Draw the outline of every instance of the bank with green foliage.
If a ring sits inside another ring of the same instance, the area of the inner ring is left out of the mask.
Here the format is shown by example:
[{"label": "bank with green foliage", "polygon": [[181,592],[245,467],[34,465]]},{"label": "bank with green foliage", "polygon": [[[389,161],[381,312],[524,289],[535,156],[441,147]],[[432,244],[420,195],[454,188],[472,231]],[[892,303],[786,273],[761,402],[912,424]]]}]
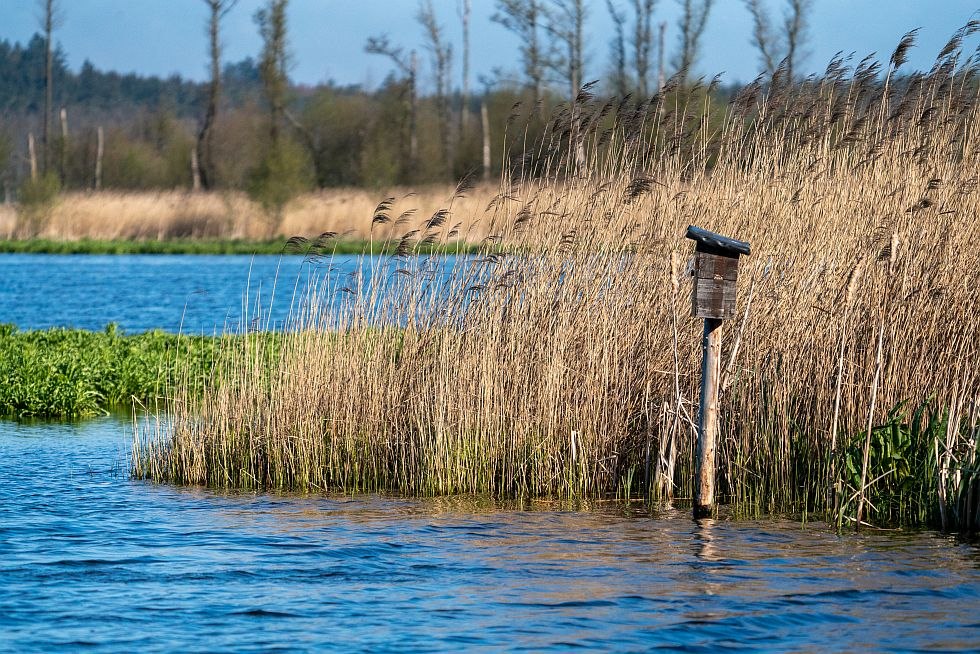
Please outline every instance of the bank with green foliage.
[{"label": "bank with green foliage", "polygon": [[13,325],[2,324],[0,332],[0,417],[74,419],[103,414],[113,410],[130,408],[136,402],[151,405],[171,387],[179,376],[183,382],[193,385],[206,379],[220,359],[218,343],[235,337],[210,337],[178,335],[155,331],[132,335],[123,334],[112,324],[100,332],[69,329],[54,329],[38,331],[19,331]]}]

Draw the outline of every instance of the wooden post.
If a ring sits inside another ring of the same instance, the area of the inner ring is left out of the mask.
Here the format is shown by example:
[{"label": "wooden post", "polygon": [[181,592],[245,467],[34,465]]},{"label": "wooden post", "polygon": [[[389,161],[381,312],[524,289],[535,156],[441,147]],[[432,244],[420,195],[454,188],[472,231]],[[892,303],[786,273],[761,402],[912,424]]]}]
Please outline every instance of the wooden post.
[{"label": "wooden post", "polygon": [[712,514],[715,501],[715,458],[718,424],[718,393],[720,382],[722,331],[722,318],[706,318],[704,324],[704,333],[702,343],[702,377],[697,444],[697,473],[693,510],[696,518],[707,517]]},{"label": "wooden post", "polygon": [[692,316],[704,318],[702,373],[699,418],[696,451],[693,514],[696,519],[712,516],[715,505],[715,467],[719,418],[719,394],[721,367],[722,322],[734,315],[739,256],[751,253],[749,243],[722,236],[690,225],[686,235],[697,242],[693,269]]}]

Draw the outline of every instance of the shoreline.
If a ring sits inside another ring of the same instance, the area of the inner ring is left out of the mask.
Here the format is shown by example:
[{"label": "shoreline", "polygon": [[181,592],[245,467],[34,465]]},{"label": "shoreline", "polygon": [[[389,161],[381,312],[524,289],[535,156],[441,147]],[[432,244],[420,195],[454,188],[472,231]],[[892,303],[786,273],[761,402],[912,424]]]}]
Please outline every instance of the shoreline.
[{"label": "shoreline", "polygon": [[[306,255],[312,253],[318,254],[357,255],[388,255],[395,254],[399,245],[398,240],[372,241],[357,239],[342,239],[331,242],[311,253],[310,243],[297,243],[285,238],[263,240],[235,239],[176,239],[154,240],[114,239],[83,239],[75,240],[41,239],[0,240],[0,254],[114,255]],[[413,248],[412,254],[433,255],[449,255],[472,254],[479,250],[480,244],[458,242],[437,244],[419,244]]]}]

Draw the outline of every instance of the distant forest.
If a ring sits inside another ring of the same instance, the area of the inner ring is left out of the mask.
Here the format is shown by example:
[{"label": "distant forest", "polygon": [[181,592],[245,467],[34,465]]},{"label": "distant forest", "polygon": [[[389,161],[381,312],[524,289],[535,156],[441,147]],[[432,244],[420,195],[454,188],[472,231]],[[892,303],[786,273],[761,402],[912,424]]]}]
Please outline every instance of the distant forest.
[{"label": "distant forest", "polygon": [[[165,78],[99,70],[87,60],[77,73],[68,68],[63,50],[55,48],[52,55],[51,169],[58,173],[61,190],[94,188],[99,128],[103,133],[103,159],[99,187],[130,190],[189,188],[193,186],[192,154],[208,100],[208,83],[190,81],[175,75]],[[485,102],[493,125],[501,125],[523,94],[519,88],[504,89],[469,99],[468,135],[454,135],[453,148],[458,157],[450,167],[443,158],[437,97],[417,98],[417,166],[406,155],[409,89],[405,80],[392,73],[376,91],[366,92],[356,87],[289,85],[286,148],[301,161],[299,182],[305,187],[366,186],[441,182],[482,171],[481,104]],[[25,45],[0,40],[0,176],[7,198],[15,197],[20,184],[30,176],[28,137],[34,135],[39,162],[45,90],[45,38],[38,33]],[[259,63],[250,58],[221,66],[220,118],[214,126],[214,187],[246,189],[268,143],[268,113]],[[493,173],[499,171],[500,139],[493,141]]]},{"label": "distant forest", "polygon": [[[0,41],[0,182],[5,200],[41,201],[65,190],[240,189],[274,209],[299,192],[334,186],[379,187],[451,182],[465,176],[491,178],[500,174],[508,150],[520,151],[544,131],[550,114],[565,105],[568,125],[589,119],[580,107],[587,96],[629,98],[630,106],[643,108],[657,93],[685,93],[684,102],[698,108],[725,103],[735,90],[690,79],[714,0],[676,0],[682,9],[667,56],[666,23],[657,21],[657,0],[608,0],[603,4],[574,0],[495,0],[493,21],[520,39],[518,70],[480,81],[481,90],[473,91],[469,69],[469,26],[472,0],[452,3],[463,28],[462,43],[450,43],[432,0],[419,0],[417,18],[423,37],[419,44],[394,44],[384,34],[366,38],[365,50],[390,64],[390,74],[378,88],[294,85],[289,78],[287,0],[266,0],[253,18],[263,45],[255,57],[232,63],[221,60],[221,22],[238,0],[201,0],[209,9],[207,51],[211,78],[205,82],[102,71],[86,61],[76,73],[67,67],[65,54],[57,45],[57,28],[70,17],[62,0],[38,0],[41,31],[25,45]],[[785,22],[767,14],[761,3],[748,0],[755,27],[751,36],[766,74],[794,80],[813,0],[785,0]],[[590,41],[589,12],[607,10],[616,29],[608,43],[609,63],[600,86],[583,79],[585,53],[604,46]]]},{"label": "distant forest", "polygon": [[[166,79],[101,71],[86,60],[77,74],[68,69],[64,52],[56,46],[52,58],[53,96],[56,107],[72,107],[90,115],[127,114],[140,107],[164,107],[178,117],[194,117],[200,111],[206,85],[184,80],[177,75]],[[12,115],[40,115],[44,106],[46,45],[43,35],[35,34],[26,45],[0,40],[0,110],[6,118]],[[222,77],[228,98],[241,97],[260,88],[259,73],[251,59],[227,67]]]}]

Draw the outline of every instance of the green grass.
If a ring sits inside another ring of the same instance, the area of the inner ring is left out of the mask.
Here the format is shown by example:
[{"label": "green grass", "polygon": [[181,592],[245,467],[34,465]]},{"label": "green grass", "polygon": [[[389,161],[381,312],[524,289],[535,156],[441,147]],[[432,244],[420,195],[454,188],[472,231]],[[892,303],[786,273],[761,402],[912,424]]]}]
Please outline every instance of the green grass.
[{"label": "green grass", "polygon": [[[229,254],[279,254],[284,253],[303,254],[306,250],[305,245],[293,245],[285,239],[276,239],[261,241],[209,239],[139,240],[99,240],[85,239],[73,241],[46,239],[30,239],[26,240],[0,240],[0,253],[65,254],[170,254],[220,255]],[[330,242],[325,249],[336,254],[393,254],[399,242],[370,242],[359,240],[340,240]],[[460,243],[420,245],[412,252],[422,254],[468,254],[476,251],[479,246]]]},{"label": "green grass", "polygon": [[234,337],[192,337],[155,331],[134,335],[122,335],[113,324],[100,332],[65,329],[34,331],[19,331],[12,325],[0,323],[0,417],[13,418],[34,417],[72,419],[104,414],[114,409],[129,408],[134,400],[150,404],[164,394],[179,376],[183,383],[207,380],[216,361],[220,359],[220,341]]}]

